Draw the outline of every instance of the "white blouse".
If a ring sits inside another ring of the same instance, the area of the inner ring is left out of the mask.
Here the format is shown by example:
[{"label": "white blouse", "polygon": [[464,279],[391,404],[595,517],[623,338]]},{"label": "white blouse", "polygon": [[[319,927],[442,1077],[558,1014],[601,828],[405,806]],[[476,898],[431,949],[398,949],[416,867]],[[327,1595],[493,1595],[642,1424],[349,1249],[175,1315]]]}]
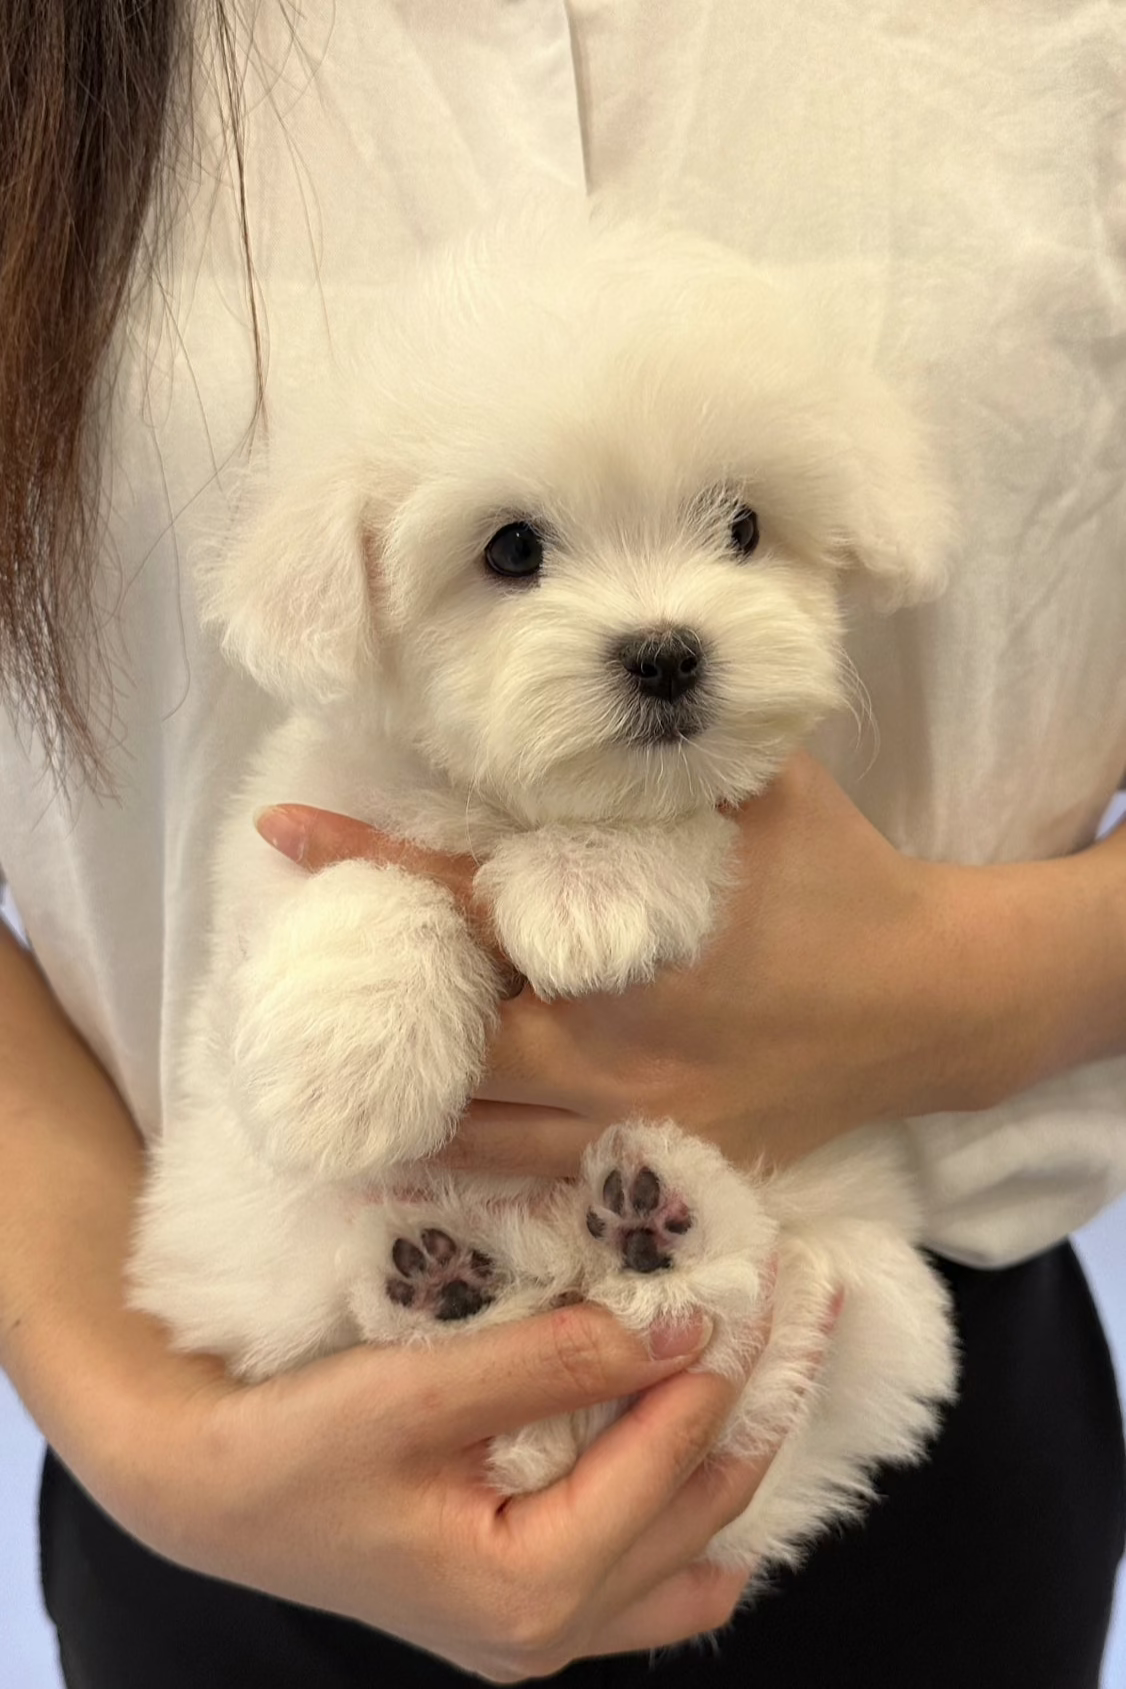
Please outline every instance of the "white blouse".
[{"label": "white blouse", "polygon": [[[927,609],[855,624],[850,645],[880,733],[857,742],[852,722],[832,725],[817,748],[857,804],[905,851],[968,863],[1054,856],[1087,843],[1126,765],[1126,122],[1126,8],[1054,0],[984,6],[956,0],[363,0],[307,9],[294,39],[274,0],[260,0],[244,83],[250,229],[268,366],[267,399],[284,393],[287,362],[332,353],[334,323],[378,305],[378,289],[412,253],[459,232],[545,179],[587,186],[638,210],[655,209],[804,278],[831,277],[877,361],[909,373],[950,468],[965,531],[964,554],[946,597]],[[67,1011],[109,1067],[145,1134],[173,1128],[171,1056],[201,964],[210,850],[220,808],[274,708],[225,667],[198,627],[189,581],[191,556],[227,519],[227,473],[244,451],[254,370],[229,158],[208,96],[161,273],[163,282],[128,317],[106,451],[107,538],[99,562],[99,597],[111,624],[113,798],[57,796],[34,740],[0,716],[0,858],[38,957]],[[1126,1186],[1126,1059],[1067,1073],[984,1115],[915,1121],[934,1246],[963,1260],[1005,1263],[1058,1240]]]}]

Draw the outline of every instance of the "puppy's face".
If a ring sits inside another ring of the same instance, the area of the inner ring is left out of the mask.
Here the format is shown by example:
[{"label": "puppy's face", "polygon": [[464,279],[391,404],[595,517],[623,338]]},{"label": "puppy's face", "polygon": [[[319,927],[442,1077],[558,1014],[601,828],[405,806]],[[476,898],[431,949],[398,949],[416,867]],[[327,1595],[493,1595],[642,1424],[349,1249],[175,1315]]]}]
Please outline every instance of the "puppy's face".
[{"label": "puppy's face", "polygon": [[588,232],[547,252],[487,253],[421,285],[409,308],[384,327],[334,427],[344,436],[322,470],[294,483],[213,581],[211,612],[251,672],[291,698],[375,700],[385,723],[457,786],[478,791],[528,819],[672,815],[757,791],[840,694],[837,579],[843,567],[864,568],[907,597],[934,586],[943,515],[904,416],[877,384],[826,373],[778,299],[743,262],[694,242],[631,231]]},{"label": "puppy's face", "polygon": [[462,408],[460,451],[446,450],[447,472],[422,479],[382,531],[372,535],[386,680],[392,680],[397,724],[458,785],[480,789],[519,811],[537,816],[672,813],[757,791],[838,695],[837,607],[832,572],[814,560],[786,516],[796,491],[778,465],[771,486],[758,464],[743,470],[693,437],[702,421],[686,393],[637,381],[628,396],[610,370],[591,370],[588,387],[565,407],[520,406],[520,416]]}]

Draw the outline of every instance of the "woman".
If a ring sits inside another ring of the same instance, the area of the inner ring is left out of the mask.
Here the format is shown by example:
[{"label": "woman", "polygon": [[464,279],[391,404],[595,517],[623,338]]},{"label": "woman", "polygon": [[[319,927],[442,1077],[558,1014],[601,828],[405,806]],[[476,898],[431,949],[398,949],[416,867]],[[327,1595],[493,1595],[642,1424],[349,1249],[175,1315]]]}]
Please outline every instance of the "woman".
[{"label": "woman", "polygon": [[[589,1135],[627,1104],[674,1115],[739,1159],[786,1158],[869,1117],[907,1117],[964,1347],[964,1393],[926,1469],[886,1480],[883,1506],[739,1617],[715,1654],[670,1655],[652,1669],[666,1684],[1094,1686],[1124,1522],[1120,1423],[1104,1344],[1065,1235],[1126,1180],[1126,836],[1082,851],[1126,761],[1120,428],[1112,358],[1124,321],[1108,152],[1126,32],[1107,15],[966,13],[961,3],[744,7],[737,2],[370,3],[295,25],[270,3],[256,8],[252,48],[221,10],[190,23],[186,7],[25,1],[3,34],[6,137],[3,556],[7,717],[0,733],[0,852],[50,991],[12,944],[2,948],[0,1356],[52,1445],[43,1492],[44,1583],[71,1687],[457,1682],[459,1668],[505,1682],[560,1671],[586,1684],[647,1680],[645,1651],[727,1622],[738,1580],[693,1568],[700,1544],[751,1497],[760,1471],[705,1463],[730,1397],[687,1371],[707,1332],[664,1332],[647,1353],[584,1308],[423,1356],[348,1354],[253,1390],[234,1388],[209,1359],[170,1355],[157,1328],[122,1311],[121,1273],[145,1136],[164,1127],[171,1056],[200,964],[210,842],[233,777],[271,717],[198,632],[186,562],[226,516],[224,473],[241,455],[260,379],[267,412],[294,356],[332,355],[334,326],[420,247],[457,232],[545,177],[586,183],[844,287],[877,356],[917,370],[965,512],[967,562],[941,605],[887,625],[857,621],[851,648],[883,738],[878,755],[836,734],[803,760],[742,817],[743,887],[702,967],[611,1002],[543,1006],[524,993],[506,1008],[486,1084],[451,1153],[462,1164],[568,1172]],[[558,1488],[500,1511],[477,1481],[482,1439],[565,1406],[640,1390],[640,1407]],[[346,822],[283,809],[262,830],[307,865],[390,847]],[[464,867],[415,855],[414,865],[464,885]]]}]

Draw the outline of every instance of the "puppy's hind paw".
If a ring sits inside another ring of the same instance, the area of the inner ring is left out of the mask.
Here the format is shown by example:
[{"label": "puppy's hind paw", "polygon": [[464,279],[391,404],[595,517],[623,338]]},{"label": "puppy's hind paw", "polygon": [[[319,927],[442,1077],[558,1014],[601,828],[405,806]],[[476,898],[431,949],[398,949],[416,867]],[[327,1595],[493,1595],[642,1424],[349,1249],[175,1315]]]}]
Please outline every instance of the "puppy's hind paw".
[{"label": "puppy's hind paw", "polygon": [[710,1314],[716,1327],[707,1362],[710,1370],[732,1371],[753,1332],[769,1287],[771,1258],[777,1242],[777,1226],[765,1208],[756,1181],[728,1164],[716,1148],[672,1126],[631,1123],[611,1128],[585,1152],[576,1226],[581,1228],[586,1297],[608,1308],[632,1330],[645,1331],[657,1320],[686,1318],[698,1309]]},{"label": "puppy's hind paw", "polygon": [[416,1238],[397,1236],[391,1249],[391,1270],[385,1281],[386,1298],[396,1307],[442,1322],[467,1320],[492,1304],[497,1288],[496,1263],[484,1251],[459,1245],[445,1230],[434,1226],[421,1229]]},{"label": "puppy's hind paw", "polygon": [[666,1186],[655,1169],[643,1164],[633,1174],[613,1166],[586,1212],[587,1233],[616,1256],[623,1271],[645,1274],[671,1269],[679,1245],[693,1225],[693,1215],[684,1199]]}]

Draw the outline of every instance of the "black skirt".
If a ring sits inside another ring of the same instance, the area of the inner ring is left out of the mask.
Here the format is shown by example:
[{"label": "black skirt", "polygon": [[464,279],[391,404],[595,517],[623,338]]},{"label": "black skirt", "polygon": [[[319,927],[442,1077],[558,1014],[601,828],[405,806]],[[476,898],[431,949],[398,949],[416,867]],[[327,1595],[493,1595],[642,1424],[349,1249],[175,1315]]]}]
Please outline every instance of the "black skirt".
[{"label": "black skirt", "polygon": [[[938,1262],[953,1292],[963,1352],[963,1391],[926,1466],[884,1476],[881,1501],[862,1523],[827,1538],[797,1574],[778,1577],[711,1651],[681,1649],[652,1661],[646,1655],[580,1662],[552,1681],[585,1689],[917,1689],[1097,1689],[1126,1517],[1122,1420],[1106,1341],[1074,1251],[1064,1245],[1016,1268],[986,1273]],[[436,1689],[477,1680],[364,1627],[181,1570],[147,1551],[112,1523],[48,1453],[41,1497],[42,1570],[47,1608],[57,1628],[67,1689]]]}]

